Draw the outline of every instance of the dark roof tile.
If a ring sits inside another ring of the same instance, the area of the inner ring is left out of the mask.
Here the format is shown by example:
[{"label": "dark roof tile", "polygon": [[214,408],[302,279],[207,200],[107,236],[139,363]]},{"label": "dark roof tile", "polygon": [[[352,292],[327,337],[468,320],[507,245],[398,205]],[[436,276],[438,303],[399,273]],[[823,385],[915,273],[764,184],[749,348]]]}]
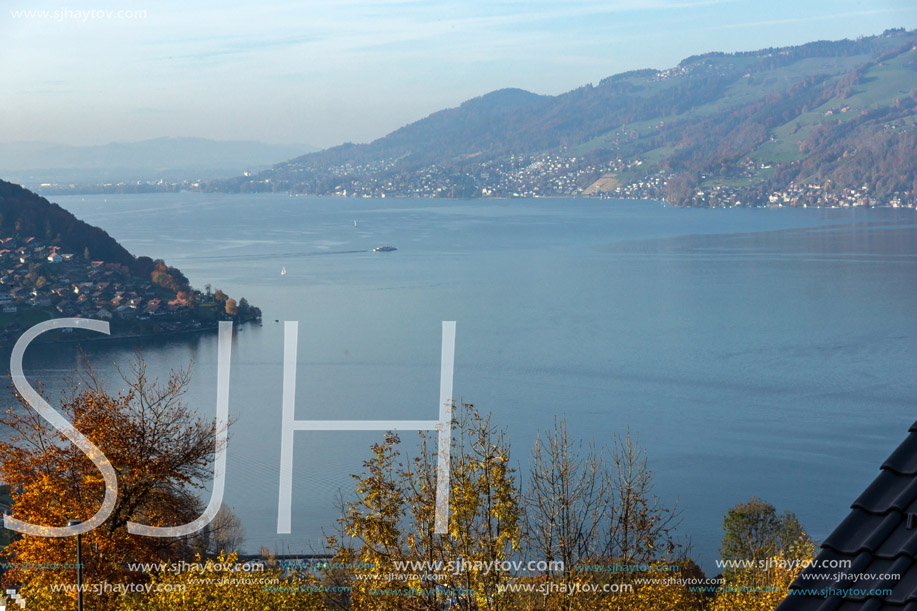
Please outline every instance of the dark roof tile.
[{"label": "dark roof tile", "polygon": [[855,555],[862,551],[875,552],[887,538],[903,520],[902,514],[898,512],[892,512],[886,515],[868,513],[855,507],[847,517],[823,543],[821,547],[832,549],[845,555]]},{"label": "dark roof tile", "polygon": [[[846,575],[860,573],[865,573],[874,560],[873,555],[867,551],[861,552],[856,556],[839,552],[832,549],[823,547],[815,562],[804,570],[790,587],[795,589],[818,590],[831,588],[838,589],[847,587],[850,579],[837,579],[837,574],[842,573]],[[832,565],[839,561],[851,561],[851,566],[843,569],[826,569],[821,567]]]},{"label": "dark roof tile", "polygon": [[862,509],[870,513],[877,514],[885,513],[889,508],[896,508],[902,511],[911,506],[917,498],[917,479],[912,476],[899,474],[891,470],[883,470],[873,483],[853,502],[852,507]]},{"label": "dark roof tile", "polygon": [[909,530],[906,527],[906,518],[902,514],[902,520],[890,535],[884,540],[879,548],[875,552],[876,556],[884,558],[895,558],[903,555],[913,559],[917,557],[917,527]]},{"label": "dark roof tile", "polygon": [[[789,595],[778,607],[778,611],[917,611],[917,423],[913,423],[905,439],[883,464],[879,475],[853,503],[851,512],[824,542],[815,564],[806,568],[789,587],[796,592],[807,590],[819,593],[812,595]],[[837,569],[824,567],[834,565],[839,560],[850,561],[851,566]],[[874,594],[874,590],[890,590],[892,594],[880,596]],[[881,576],[889,574],[900,574],[899,580]]]},{"label": "dark roof tile", "polygon": [[917,432],[912,432],[905,440],[882,465],[882,469],[889,469],[901,474],[909,475],[913,475],[917,474]]},{"label": "dark roof tile", "polygon": [[[868,598],[864,592],[882,587],[884,580],[877,577],[892,572],[894,563],[892,560],[872,557],[871,561],[864,567],[855,561],[851,569],[840,569],[836,572],[847,577],[836,581],[834,587],[848,590],[847,598],[854,600],[864,600]],[[864,574],[876,576],[866,579],[852,577]],[[906,600],[907,595],[900,599],[901,605]],[[860,556],[872,556],[867,551]]]},{"label": "dark roof tile", "polygon": [[[789,595],[779,606],[780,611],[847,611],[848,607],[846,606],[849,602],[839,597],[833,596],[827,597],[819,595]],[[862,603],[855,603],[856,606],[849,607],[849,611],[862,611]]]},{"label": "dark roof tile", "polygon": [[880,589],[892,589],[892,595],[885,599],[891,602],[903,605],[911,601],[917,603],[917,568],[912,559],[906,556],[901,556],[890,569],[888,573],[895,573],[900,575],[900,579],[893,579],[879,580],[869,587]]}]

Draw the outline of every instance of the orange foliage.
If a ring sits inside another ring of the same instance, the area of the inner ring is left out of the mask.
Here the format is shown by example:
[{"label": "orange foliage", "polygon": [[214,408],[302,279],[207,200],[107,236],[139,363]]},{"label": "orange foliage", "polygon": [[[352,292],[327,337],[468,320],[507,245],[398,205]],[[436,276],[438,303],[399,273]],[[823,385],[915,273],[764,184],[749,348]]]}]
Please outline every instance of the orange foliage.
[{"label": "orange foliage", "polygon": [[[197,517],[201,506],[195,491],[202,479],[209,479],[216,435],[214,424],[197,419],[181,399],[189,376],[186,370],[177,371],[165,384],[147,381],[144,364],[138,359],[125,377],[126,388],[116,395],[108,394],[90,371],[58,409],[103,452],[116,470],[118,478],[118,501],[108,521],[83,536],[84,583],[136,583],[148,580],[144,573],[128,571],[126,562],[157,562],[165,559],[192,557],[198,542],[187,538],[153,538],[127,534],[126,524],[130,521],[157,526],[183,525]],[[86,520],[96,513],[105,495],[105,483],[93,463],[25,403],[7,411],[2,421],[17,433],[8,441],[0,443],[0,476],[11,487],[13,517],[42,526],[65,526],[69,520]],[[15,584],[32,596],[41,597],[51,584],[75,583],[74,568],[49,570],[48,565],[71,565],[76,562],[76,538],[50,538],[26,535],[16,539],[2,551],[3,560],[14,566],[3,577],[8,585]],[[93,608],[106,608],[105,600],[95,600]]]}]

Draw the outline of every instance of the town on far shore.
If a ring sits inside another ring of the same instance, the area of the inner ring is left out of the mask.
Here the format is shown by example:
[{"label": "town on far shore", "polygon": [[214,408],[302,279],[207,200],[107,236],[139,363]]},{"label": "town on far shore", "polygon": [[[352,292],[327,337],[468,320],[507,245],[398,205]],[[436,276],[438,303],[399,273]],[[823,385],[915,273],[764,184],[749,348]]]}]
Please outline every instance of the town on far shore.
[{"label": "town on far shore", "polygon": [[[253,173],[246,172],[242,175],[251,181],[245,192],[275,192],[304,195],[368,198],[374,197],[493,198],[582,197],[670,201],[669,193],[677,189],[675,174],[664,169],[643,170],[652,165],[641,157],[593,163],[574,156],[552,155],[513,155],[502,159],[485,161],[466,167],[458,178],[453,170],[435,163],[414,175],[392,179],[390,175],[397,174],[396,159],[364,164],[343,163],[325,170],[340,182],[332,189],[309,191],[291,179],[263,178],[256,180]],[[678,196],[678,206],[701,207],[738,207],[917,208],[917,195],[910,191],[880,195],[866,183],[858,187],[836,188],[830,182],[790,182],[782,187],[752,188],[773,171],[772,163],[745,158],[736,163],[731,176],[724,178],[700,173],[698,185],[684,185]],[[212,190],[213,186],[204,181],[167,182],[160,178],[155,181],[138,181],[87,185],[44,183],[39,186],[43,194],[52,195],[179,192]]]},{"label": "town on far shore", "polygon": [[[69,317],[98,319],[110,322],[111,336],[150,336],[215,329],[219,321],[245,322],[259,320],[262,312],[242,298],[238,301],[207,285],[203,291],[192,288],[180,271],[158,260],[140,257],[135,271],[123,264],[92,259],[89,246],[81,253],[64,252],[60,246],[46,244],[39,237],[0,237],[0,345],[14,344],[23,331],[38,323],[52,318]],[[72,332],[66,328],[60,332]]]}]

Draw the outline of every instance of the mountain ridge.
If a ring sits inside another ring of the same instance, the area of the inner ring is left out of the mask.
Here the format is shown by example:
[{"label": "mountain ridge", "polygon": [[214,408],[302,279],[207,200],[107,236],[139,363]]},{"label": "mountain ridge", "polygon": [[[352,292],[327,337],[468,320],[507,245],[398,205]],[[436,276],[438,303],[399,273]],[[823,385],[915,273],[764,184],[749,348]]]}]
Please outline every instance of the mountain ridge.
[{"label": "mountain ridge", "polygon": [[[819,41],[796,46],[735,53],[713,52],[686,58],[673,68],[633,70],[552,97],[515,89],[501,89],[427,116],[370,143],[344,145],[301,156],[251,176],[207,182],[203,189],[223,191],[280,191],[324,195],[422,195],[456,197],[535,195],[606,195],[662,198],[679,205],[713,205],[706,193],[716,189],[723,203],[761,205],[797,183],[815,180],[835,195],[860,187],[858,173],[874,177],[867,187],[878,199],[911,201],[915,191],[912,178],[917,172],[914,162],[877,154],[879,141],[899,149],[912,140],[917,96],[917,32],[901,28],[858,40]],[[861,171],[851,159],[850,142],[862,142],[873,152],[864,161],[881,166]],[[874,178],[884,172],[904,177],[891,182]],[[822,159],[817,168],[808,159]],[[820,174],[830,165],[830,176]]]}]

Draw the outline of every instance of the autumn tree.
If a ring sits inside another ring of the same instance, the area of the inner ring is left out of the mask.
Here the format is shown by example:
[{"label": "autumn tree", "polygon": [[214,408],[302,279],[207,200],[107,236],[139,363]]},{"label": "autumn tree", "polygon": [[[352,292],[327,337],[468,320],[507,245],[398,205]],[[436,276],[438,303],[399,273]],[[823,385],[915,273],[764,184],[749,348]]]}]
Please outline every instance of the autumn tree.
[{"label": "autumn tree", "polygon": [[[521,541],[521,520],[520,493],[511,467],[509,442],[504,432],[490,423],[490,415],[483,415],[471,404],[462,404],[455,421],[451,454],[449,537],[434,536],[432,548],[427,555],[441,554],[443,561],[464,559],[476,565],[506,560],[518,549]],[[454,596],[456,609],[508,609],[498,589],[512,577],[512,573],[492,566],[489,571],[465,570],[443,584],[454,591],[465,591],[465,595]],[[423,507],[422,502],[428,503],[435,498],[429,486],[435,479],[434,463],[428,460],[416,464],[415,473],[408,473],[408,482],[427,481],[425,486],[411,488],[415,492],[414,523],[431,533],[430,506]]]},{"label": "autumn tree", "polygon": [[236,316],[238,313],[238,309],[236,300],[232,298],[228,298],[225,303],[225,311],[227,315],[232,316]]},{"label": "autumn tree", "polygon": [[188,280],[181,271],[174,267],[168,266],[161,260],[155,260],[150,276],[152,282],[157,285],[176,293],[180,291],[191,292],[190,284]]},{"label": "autumn tree", "polygon": [[228,554],[240,552],[242,544],[245,538],[245,530],[238,516],[223,504],[210,523],[201,532],[199,536],[195,539],[193,547],[195,551],[209,557],[214,557],[222,553]]},{"label": "autumn tree", "polygon": [[[190,558],[195,546],[194,537],[165,538],[130,535],[126,528],[128,521],[153,526],[177,526],[197,519],[203,508],[197,492],[212,475],[211,467],[218,437],[215,422],[201,419],[182,400],[191,376],[187,369],[174,371],[165,383],[150,379],[143,361],[138,357],[122,375],[124,388],[116,394],[109,393],[91,368],[80,376],[59,406],[59,412],[102,451],[114,468],[119,481],[116,506],[105,523],[82,536],[85,582],[127,583],[145,579],[144,574],[128,572],[126,562],[159,562],[165,559]],[[38,413],[25,404],[8,410],[2,420],[14,433],[8,441],[0,442],[0,477],[12,487],[12,517],[34,524],[60,527],[72,520],[86,521],[97,512],[107,489],[95,465],[59,431],[39,417]],[[2,550],[3,559],[16,565],[2,576],[7,585],[15,584],[32,599],[45,601],[45,608],[59,608],[48,586],[74,581],[74,571],[39,569],[73,562],[76,553],[74,537],[54,538],[24,535]],[[109,609],[113,602],[103,596],[94,599],[93,609]]]},{"label": "autumn tree", "polygon": [[394,571],[394,563],[408,558],[409,551],[402,523],[405,515],[405,482],[398,476],[400,439],[395,433],[387,433],[383,442],[372,445],[372,457],[363,463],[364,473],[354,476],[356,499],[346,504],[345,513],[341,518],[345,539],[329,538],[329,546],[335,551],[335,562],[352,566],[368,567],[361,579],[352,581],[353,601],[357,607],[369,611],[403,608],[398,596],[373,596],[371,590],[387,587],[384,575]]},{"label": "autumn tree", "polygon": [[711,611],[772,611],[788,594],[790,585],[817,555],[815,545],[805,532],[800,529],[795,538],[786,540],[783,546],[768,556],[758,557],[763,563],[731,570],[724,573],[724,586],[717,594],[710,607]]},{"label": "autumn tree", "polygon": [[[558,575],[545,574],[545,578],[555,578],[569,590],[577,580],[591,576],[586,572],[574,571],[578,562],[599,557],[604,551],[602,543],[607,517],[607,494],[610,488],[603,457],[592,444],[584,448],[582,442],[573,442],[568,438],[565,418],[555,422],[553,432],[537,435],[530,462],[530,474],[525,496],[525,509],[526,539],[531,557],[564,563]],[[556,597],[555,608],[570,609],[574,603],[574,598],[563,594]]]},{"label": "autumn tree", "polygon": [[[525,578],[526,582],[548,587],[547,593],[515,597],[516,607],[527,609],[573,610],[586,609],[692,610],[702,608],[703,598],[680,585],[642,585],[633,591],[626,588],[638,578],[693,576],[701,571],[687,558],[687,550],[674,538],[679,516],[677,510],[666,508],[654,493],[653,472],[649,469],[645,450],[628,430],[624,435],[614,435],[612,446],[600,449],[568,439],[565,421],[560,419],[549,433],[538,435],[532,457],[525,501],[526,517],[525,545],[531,557],[563,561],[563,570]],[[608,571],[613,564],[655,566],[644,574]]]},{"label": "autumn tree", "polygon": [[724,562],[751,562],[757,564],[769,558],[775,557],[791,545],[796,545],[801,538],[805,538],[803,528],[794,514],[789,511],[779,515],[774,506],[760,498],[752,497],[748,502],[738,504],[728,510],[723,521],[724,536],[720,548],[721,556]]},{"label": "autumn tree", "polygon": [[[353,608],[370,610],[409,609],[440,609],[448,596],[454,609],[508,609],[498,588],[511,576],[498,566],[484,571],[484,564],[507,559],[519,547],[521,532],[521,515],[518,490],[510,464],[508,442],[502,432],[498,430],[470,404],[463,404],[454,419],[450,463],[450,509],[447,535],[435,533],[436,454],[432,449],[436,444],[421,433],[418,454],[409,460],[401,460],[400,438],[392,433],[387,434],[383,442],[373,446],[372,457],[364,463],[364,472],[356,477],[356,499],[346,504],[342,518],[346,539],[336,536],[328,539],[337,559],[362,566],[360,578],[351,580]],[[403,582],[387,581],[386,573],[404,573],[394,563],[409,560],[447,563],[463,560],[471,564],[467,570],[456,571],[428,569]],[[391,590],[413,588],[417,596],[406,597]]]},{"label": "autumn tree", "polygon": [[606,575],[604,581],[619,587],[618,591],[585,598],[578,608],[590,611],[596,610],[623,611],[701,611],[707,609],[704,594],[693,591],[691,587],[678,582],[704,577],[702,573],[690,562],[673,565],[665,562],[653,562],[646,566],[650,570]]},{"label": "autumn tree", "polygon": [[40,274],[39,267],[33,263],[29,263],[28,267],[28,271],[25,277],[26,282],[30,284],[34,284],[37,280]]},{"label": "autumn tree", "polygon": [[646,451],[639,443],[639,439],[627,430],[624,436],[615,435],[613,446],[610,450],[609,513],[610,518],[606,549],[606,556],[629,563],[646,563],[683,556],[686,550],[676,540],[674,532],[680,521],[680,513],[677,508],[667,508],[654,493],[654,472],[648,467]]}]

